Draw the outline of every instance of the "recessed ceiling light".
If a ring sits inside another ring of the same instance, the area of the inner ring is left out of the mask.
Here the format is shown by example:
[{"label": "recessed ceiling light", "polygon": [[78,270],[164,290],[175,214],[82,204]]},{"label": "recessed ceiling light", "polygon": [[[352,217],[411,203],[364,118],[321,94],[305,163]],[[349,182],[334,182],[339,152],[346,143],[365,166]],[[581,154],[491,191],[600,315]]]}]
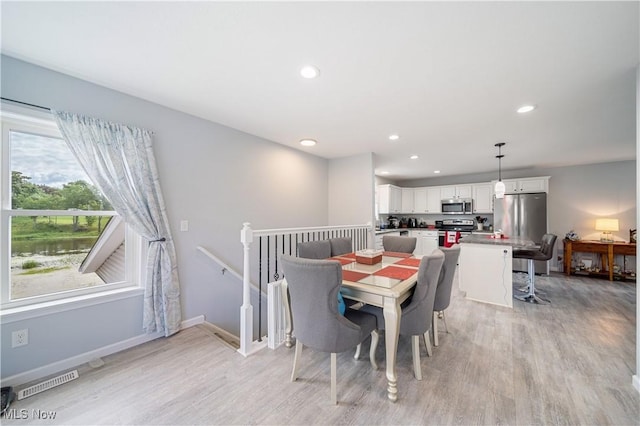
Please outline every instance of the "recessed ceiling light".
[{"label": "recessed ceiling light", "polygon": [[307,66],[302,67],[300,71],[301,76],[308,79],[312,79],[318,77],[319,75],[319,69],[316,67],[311,65],[307,65]]},{"label": "recessed ceiling light", "polygon": [[381,171],[381,174],[383,175],[387,175],[391,172],[387,171]]},{"label": "recessed ceiling light", "polygon": [[533,111],[537,107],[534,105],[524,105],[517,109],[518,114],[519,113],[525,113]]},{"label": "recessed ceiling light", "polygon": [[409,158],[413,160],[414,160],[419,158],[418,155],[413,155]]},{"label": "recessed ceiling light", "polygon": [[434,174],[439,174],[442,172],[440,170],[436,170],[435,169]]},{"label": "recessed ceiling light", "polygon": [[393,134],[389,136],[389,139],[393,141],[397,140],[399,139],[399,135],[395,134]]},{"label": "recessed ceiling light", "polygon": [[301,141],[300,139],[300,144],[308,147],[316,145],[317,142],[315,140],[311,139],[302,139]]}]

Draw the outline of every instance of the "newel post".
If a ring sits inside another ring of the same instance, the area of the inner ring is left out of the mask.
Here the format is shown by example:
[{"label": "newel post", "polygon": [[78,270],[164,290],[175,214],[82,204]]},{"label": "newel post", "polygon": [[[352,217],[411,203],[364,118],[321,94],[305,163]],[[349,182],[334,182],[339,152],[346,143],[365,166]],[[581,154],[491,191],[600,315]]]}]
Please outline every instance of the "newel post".
[{"label": "newel post", "polygon": [[253,232],[248,222],[245,222],[241,231],[241,241],[244,247],[243,282],[243,303],[241,307],[240,343],[239,351],[242,355],[246,356],[250,355],[253,338],[253,308],[250,299],[250,246],[253,240]]}]

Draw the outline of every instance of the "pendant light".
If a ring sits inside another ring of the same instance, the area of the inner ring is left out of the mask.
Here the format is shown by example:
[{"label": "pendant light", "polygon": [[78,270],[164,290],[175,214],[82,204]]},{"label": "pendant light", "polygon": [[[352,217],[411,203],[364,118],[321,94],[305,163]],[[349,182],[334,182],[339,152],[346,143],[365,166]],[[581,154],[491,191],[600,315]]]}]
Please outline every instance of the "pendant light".
[{"label": "pendant light", "polygon": [[496,182],[494,190],[496,199],[500,199],[504,198],[505,192],[506,190],[504,182],[502,182],[501,177],[501,159],[505,156],[501,154],[501,149],[505,144],[504,142],[500,142],[495,144],[496,147],[498,147],[499,153],[496,157],[499,162],[499,180]]}]

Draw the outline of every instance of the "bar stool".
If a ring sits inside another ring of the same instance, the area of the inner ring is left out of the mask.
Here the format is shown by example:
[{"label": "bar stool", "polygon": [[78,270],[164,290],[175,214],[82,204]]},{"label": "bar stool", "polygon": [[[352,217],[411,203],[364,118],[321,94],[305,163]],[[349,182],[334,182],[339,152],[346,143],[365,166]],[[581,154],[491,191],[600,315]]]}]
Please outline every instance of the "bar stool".
[{"label": "bar stool", "polygon": [[528,294],[523,296],[517,295],[513,295],[516,299],[532,303],[541,304],[548,304],[551,302],[541,298],[535,294],[535,267],[534,260],[547,261],[552,258],[553,250],[557,237],[555,234],[547,234],[543,235],[540,247],[535,249],[525,248],[513,248],[513,258],[527,259],[528,263],[527,269],[528,271],[528,279],[529,283]]}]

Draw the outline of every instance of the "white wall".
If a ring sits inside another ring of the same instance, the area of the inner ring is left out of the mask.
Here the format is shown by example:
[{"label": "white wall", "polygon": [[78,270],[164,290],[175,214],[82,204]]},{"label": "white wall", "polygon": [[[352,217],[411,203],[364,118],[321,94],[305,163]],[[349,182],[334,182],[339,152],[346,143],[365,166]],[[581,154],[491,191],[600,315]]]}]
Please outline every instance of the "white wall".
[{"label": "white wall", "polygon": [[[329,161],[242,132],[2,55],[1,60],[2,97],[146,128],[154,132],[154,148],[171,228],[176,245],[184,321],[204,314],[206,320],[239,335],[239,308],[242,296],[241,283],[230,274],[221,275],[221,269],[195,250],[198,245],[203,245],[238,271],[242,271],[242,246],[239,239],[242,222],[251,222],[255,228],[266,228],[323,225],[328,224]],[[1,378],[29,371],[142,335],[142,296],[47,316],[10,322],[3,315],[1,329]],[[11,331],[29,327],[30,343],[26,346],[12,349],[10,343]],[[180,220],[189,220],[189,232],[179,232]]]}]

